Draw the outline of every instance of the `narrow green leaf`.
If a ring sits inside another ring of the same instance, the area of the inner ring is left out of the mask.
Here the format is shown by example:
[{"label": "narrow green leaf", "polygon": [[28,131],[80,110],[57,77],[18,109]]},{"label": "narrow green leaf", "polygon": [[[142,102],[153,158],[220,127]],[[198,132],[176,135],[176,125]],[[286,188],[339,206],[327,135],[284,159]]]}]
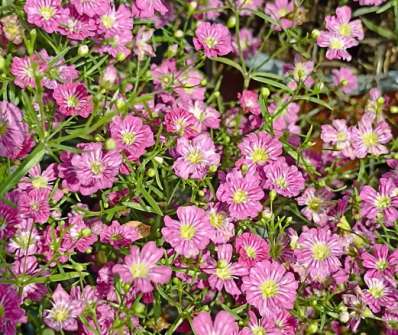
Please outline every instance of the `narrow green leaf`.
[{"label": "narrow green leaf", "polygon": [[148,206],[144,206],[137,202],[123,202],[122,204],[127,207],[130,208],[141,211],[145,212],[154,213],[155,213],[152,209],[152,208]]},{"label": "narrow green leaf", "polygon": [[381,26],[374,23],[372,21],[365,18],[361,18],[362,22],[364,23],[367,28],[373,31],[383,37],[392,40],[397,39],[398,36],[397,36],[390,30],[386,28],[381,27]]},{"label": "narrow green leaf", "polygon": [[143,188],[140,189],[142,190],[140,190],[143,196],[148,203],[156,214],[163,216],[163,213],[159,206],[150,194]]},{"label": "narrow green leaf", "polygon": [[251,76],[251,79],[255,80],[264,84],[278,88],[288,92],[291,93],[291,92],[290,88],[286,85],[277,81],[270,79],[258,76]]},{"label": "narrow green leaf", "polygon": [[213,57],[215,58],[211,58],[211,60],[219,62],[230,66],[233,67],[243,74],[243,71],[241,66],[236,62],[228,58],[222,57]]},{"label": "narrow green leaf", "polygon": [[320,105],[330,110],[333,110],[333,108],[328,104],[324,101],[320,99],[314,97],[306,96],[298,96],[293,100],[298,101],[303,100],[312,102],[316,104]]}]

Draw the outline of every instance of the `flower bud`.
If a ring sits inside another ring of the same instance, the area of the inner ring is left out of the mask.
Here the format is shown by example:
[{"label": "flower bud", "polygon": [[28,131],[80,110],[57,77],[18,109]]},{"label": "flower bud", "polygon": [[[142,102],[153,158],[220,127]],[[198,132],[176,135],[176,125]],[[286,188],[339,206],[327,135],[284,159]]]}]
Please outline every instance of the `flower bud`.
[{"label": "flower bud", "polygon": [[268,88],[264,87],[262,87],[261,90],[261,95],[266,98],[270,95],[270,90]]},{"label": "flower bud", "polygon": [[87,55],[89,52],[89,47],[86,45],[80,45],[78,49],[78,55],[82,57]]},{"label": "flower bud", "polygon": [[318,29],[314,29],[311,33],[312,38],[316,39],[320,35],[320,31]]},{"label": "flower bud", "polygon": [[393,114],[397,114],[398,112],[398,106],[393,106],[390,108],[390,112]]},{"label": "flower bud", "polygon": [[151,178],[155,176],[156,174],[156,170],[152,168],[150,168],[149,170],[148,168],[147,175],[147,176],[151,177]]},{"label": "flower bud", "polygon": [[341,313],[340,312],[339,319],[342,323],[346,323],[350,320],[350,316],[348,312],[346,311],[345,311]]},{"label": "flower bud", "polygon": [[164,160],[163,157],[157,156],[155,156],[154,159],[158,164],[163,164]]},{"label": "flower bud", "polygon": [[124,98],[120,98],[116,100],[116,106],[118,110],[121,110],[125,108],[126,107],[126,103]]},{"label": "flower bud", "polygon": [[271,202],[275,200],[277,196],[277,194],[275,190],[271,190],[269,193],[269,197]]},{"label": "flower bud", "polygon": [[228,20],[227,22],[227,26],[228,28],[232,28],[235,27],[236,23],[236,18],[235,16],[231,16]]},{"label": "flower bud", "polygon": [[112,138],[108,138],[105,142],[104,146],[107,151],[114,150],[116,147],[116,143],[114,139]]},{"label": "flower bud", "polygon": [[180,39],[184,36],[184,32],[181,30],[177,30],[174,34],[175,37],[179,39]]}]

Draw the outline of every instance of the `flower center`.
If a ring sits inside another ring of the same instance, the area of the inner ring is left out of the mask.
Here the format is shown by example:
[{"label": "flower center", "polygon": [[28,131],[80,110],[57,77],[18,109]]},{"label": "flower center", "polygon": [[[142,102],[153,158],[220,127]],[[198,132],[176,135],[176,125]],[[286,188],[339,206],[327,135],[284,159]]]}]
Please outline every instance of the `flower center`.
[{"label": "flower center", "polygon": [[274,280],[270,279],[268,279],[263,282],[260,287],[260,290],[264,298],[271,298],[277,295],[279,289],[278,285]]},{"label": "flower center", "polygon": [[255,259],[257,254],[256,253],[256,249],[251,246],[246,246],[245,249],[246,255],[251,259]]},{"label": "flower center", "polygon": [[217,44],[217,40],[213,37],[207,37],[205,40],[205,44],[206,44],[208,48],[214,48]]},{"label": "flower center", "polygon": [[368,290],[371,295],[376,299],[378,299],[384,296],[384,287],[382,285],[378,285],[373,287]]},{"label": "flower center", "polygon": [[268,159],[268,155],[266,151],[262,148],[255,148],[252,153],[252,157],[251,157],[253,162],[256,163],[260,164],[265,163]]},{"label": "flower center", "polygon": [[54,320],[58,322],[62,322],[66,321],[69,317],[69,310],[65,307],[61,307],[59,308],[58,308],[54,311],[53,316]]},{"label": "flower center", "polygon": [[103,166],[101,162],[97,161],[93,161],[91,164],[90,169],[91,167],[91,172],[95,175],[97,175],[101,174],[103,170]]},{"label": "flower center", "polygon": [[379,209],[385,209],[389,207],[390,203],[390,198],[388,196],[384,196],[378,195],[376,198],[375,202],[375,206]]},{"label": "flower center", "polygon": [[346,141],[347,137],[347,134],[345,132],[341,131],[337,133],[336,138],[338,142],[342,142]]},{"label": "flower center", "polygon": [[346,23],[340,25],[339,30],[340,35],[344,36],[345,37],[350,37],[352,32],[352,30],[350,24]]},{"label": "flower center", "polygon": [[313,258],[318,261],[323,261],[331,255],[331,251],[329,246],[328,245],[324,243],[318,242],[313,245],[312,250]]},{"label": "flower center", "polygon": [[136,136],[134,132],[124,132],[122,135],[122,139],[123,143],[127,145],[131,145],[135,142]]},{"label": "flower center", "polygon": [[46,178],[41,176],[37,176],[32,179],[32,186],[37,189],[42,188],[43,188],[47,187],[48,183]]},{"label": "flower center", "polygon": [[308,205],[309,209],[313,211],[313,212],[317,212],[319,211],[321,207],[322,201],[321,199],[317,197],[313,197],[313,198],[309,200]]},{"label": "flower center", "polygon": [[230,271],[228,262],[225,260],[220,260],[217,264],[216,275],[220,278],[224,280],[232,278],[231,277],[231,273]]},{"label": "flower center", "polygon": [[79,104],[79,100],[74,96],[72,95],[67,98],[67,106],[73,108],[78,106]]},{"label": "flower center", "polygon": [[198,164],[202,162],[203,158],[203,156],[199,149],[194,149],[188,154],[187,159],[187,160],[193,164]]},{"label": "flower center", "polygon": [[304,79],[306,76],[306,71],[303,64],[301,63],[297,63],[299,64],[296,64],[294,72],[294,77],[296,81]]},{"label": "flower center", "polygon": [[286,189],[288,185],[286,179],[282,176],[280,177],[278,177],[275,181],[276,185],[283,189]]},{"label": "flower center", "polygon": [[260,326],[256,326],[252,328],[251,331],[253,335],[266,335],[266,330],[262,327]]},{"label": "flower center", "polygon": [[0,120],[0,136],[4,135],[6,133],[7,129],[7,125],[6,121],[2,120]]},{"label": "flower center", "polygon": [[378,137],[376,133],[372,131],[364,134],[363,133],[362,140],[364,145],[369,148],[375,146],[378,142]]},{"label": "flower center", "polygon": [[49,20],[55,15],[55,9],[52,7],[46,6],[42,6],[44,7],[40,7],[39,11],[44,20],[48,21]]},{"label": "flower center", "polygon": [[149,272],[149,270],[147,266],[145,264],[141,263],[135,263],[130,266],[130,272],[131,274],[134,279],[139,278],[146,278]]},{"label": "flower center", "polygon": [[192,240],[196,233],[196,229],[193,225],[189,224],[182,224],[180,228],[180,237],[186,240]]},{"label": "flower center", "polygon": [[33,211],[37,212],[39,210],[40,206],[38,202],[36,201],[32,201],[31,206],[30,206]]},{"label": "flower center", "polygon": [[280,8],[278,11],[278,15],[280,18],[285,16],[290,12],[286,9],[288,8],[283,7],[285,8]]},{"label": "flower center", "polygon": [[210,224],[217,229],[221,228],[223,225],[224,220],[224,216],[222,214],[216,213],[211,213],[210,216]]},{"label": "flower center", "polygon": [[388,267],[388,263],[385,259],[381,259],[376,262],[376,267],[377,269],[382,271],[386,269]]},{"label": "flower center", "polygon": [[103,15],[101,19],[103,26],[107,29],[111,29],[113,26],[115,22],[115,18],[113,16],[107,15]]},{"label": "flower center", "polygon": [[243,190],[239,189],[238,190],[234,192],[233,197],[233,202],[236,204],[241,204],[246,202],[248,197],[247,196],[247,192]]},{"label": "flower center", "polygon": [[337,49],[339,50],[344,48],[344,44],[339,38],[335,37],[330,40],[330,48],[333,49]]},{"label": "flower center", "polygon": [[33,245],[33,240],[29,234],[30,233],[24,233],[19,235],[14,238],[15,243],[23,250],[27,250],[32,243]]}]

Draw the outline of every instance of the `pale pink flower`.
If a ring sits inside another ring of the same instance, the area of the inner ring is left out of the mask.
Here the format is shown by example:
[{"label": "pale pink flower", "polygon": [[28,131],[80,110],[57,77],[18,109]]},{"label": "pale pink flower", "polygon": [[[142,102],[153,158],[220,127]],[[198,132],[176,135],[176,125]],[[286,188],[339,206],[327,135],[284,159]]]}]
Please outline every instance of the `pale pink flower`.
[{"label": "pale pink flower", "polygon": [[232,315],[225,311],[221,311],[217,313],[213,323],[210,313],[206,312],[202,312],[193,318],[192,325],[192,329],[195,335],[238,335],[239,327],[237,323]]},{"label": "pale pink flower", "polygon": [[212,24],[207,22],[203,22],[199,24],[196,30],[195,35],[193,42],[196,50],[200,50],[203,49],[206,57],[213,57],[226,55],[232,51],[231,35],[228,29],[224,25],[220,24]]},{"label": "pale pink flower", "polygon": [[42,59],[38,56],[34,54],[34,55],[22,57],[18,57],[14,56],[12,60],[11,68],[11,72],[15,77],[14,83],[18,86],[23,89],[27,87],[32,87],[32,88],[36,87],[35,77],[35,73],[40,74],[38,73],[42,73],[47,70],[47,65],[43,63]]},{"label": "pale pink flower", "polygon": [[108,0],[71,0],[71,3],[75,8],[80,15],[86,15],[90,17],[93,17],[101,15],[107,11],[110,7],[110,1]]},{"label": "pale pink flower", "polygon": [[132,11],[134,16],[142,18],[150,18],[154,17],[155,13],[158,13],[163,16],[168,12],[168,9],[164,4],[162,0],[135,0],[132,5]]},{"label": "pale pink flower", "polygon": [[272,25],[274,30],[279,31],[290,28],[294,27],[294,22],[286,17],[293,12],[294,8],[294,2],[287,0],[276,0],[272,3],[268,2],[265,8],[265,13],[271,16],[277,23]]},{"label": "pale pink flower", "polygon": [[361,21],[359,18],[350,22],[352,16],[352,12],[350,6],[343,6],[336,9],[336,15],[330,16],[326,16],[325,20],[325,24],[328,31],[333,32],[342,36],[342,37],[353,38],[360,40],[364,39],[364,34]]},{"label": "pale pink flower", "polygon": [[133,20],[131,14],[131,10],[125,5],[120,5],[117,9],[114,7],[109,7],[104,13],[99,16],[97,20],[99,32],[103,34],[105,38],[110,38],[116,35],[123,35],[127,39],[132,39],[132,35],[131,31],[133,27]]},{"label": "pale pink flower", "polygon": [[27,0],[24,6],[24,10],[26,13],[28,22],[41,28],[48,33],[52,33],[58,30],[59,23],[64,21],[67,16],[69,15],[69,11],[61,7],[61,0]]},{"label": "pale pink flower", "polygon": [[237,236],[235,242],[235,246],[236,250],[239,255],[239,263],[249,268],[255,265],[257,263],[269,259],[269,247],[267,242],[261,237],[257,235],[250,232],[246,232]]},{"label": "pale pink flower", "polygon": [[353,47],[358,45],[358,41],[353,38],[342,36],[336,33],[327,31],[322,31],[317,38],[317,44],[321,47],[326,47],[328,48],[326,52],[326,58],[330,60],[339,59],[347,61],[350,61],[352,57],[351,56],[346,49]]},{"label": "pale pink flower", "polygon": [[140,60],[141,61],[145,59],[145,57],[154,57],[155,53],[151,44],[151,41],[154,31],[153,29],[148,29],[144,27],[141,27],[138,32],[134,42],[135,46],[133,50],[136,55],[137,55],[139,61]]},{"label": "pale pink flower", "polygon": [[336,69],[332,70],[332,77],[333,83],[335,86],[340,88],[343,93],[347,94],[351,94],[355,92],[358,88],[358,81],[357,77],[351,69],[346,67],[341,67],[340,69]]}]

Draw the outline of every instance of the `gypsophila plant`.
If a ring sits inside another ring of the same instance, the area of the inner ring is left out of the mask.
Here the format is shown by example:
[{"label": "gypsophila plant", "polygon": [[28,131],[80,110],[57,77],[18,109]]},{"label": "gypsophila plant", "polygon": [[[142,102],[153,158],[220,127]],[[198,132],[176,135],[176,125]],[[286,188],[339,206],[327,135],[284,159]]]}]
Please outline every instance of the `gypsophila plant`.
[{"label": "gypsophila plant", "polygon": [[173,335],[213,335],[398,334],[398,0],[38,0],[0,0],[0,334],[9,335]]}]

